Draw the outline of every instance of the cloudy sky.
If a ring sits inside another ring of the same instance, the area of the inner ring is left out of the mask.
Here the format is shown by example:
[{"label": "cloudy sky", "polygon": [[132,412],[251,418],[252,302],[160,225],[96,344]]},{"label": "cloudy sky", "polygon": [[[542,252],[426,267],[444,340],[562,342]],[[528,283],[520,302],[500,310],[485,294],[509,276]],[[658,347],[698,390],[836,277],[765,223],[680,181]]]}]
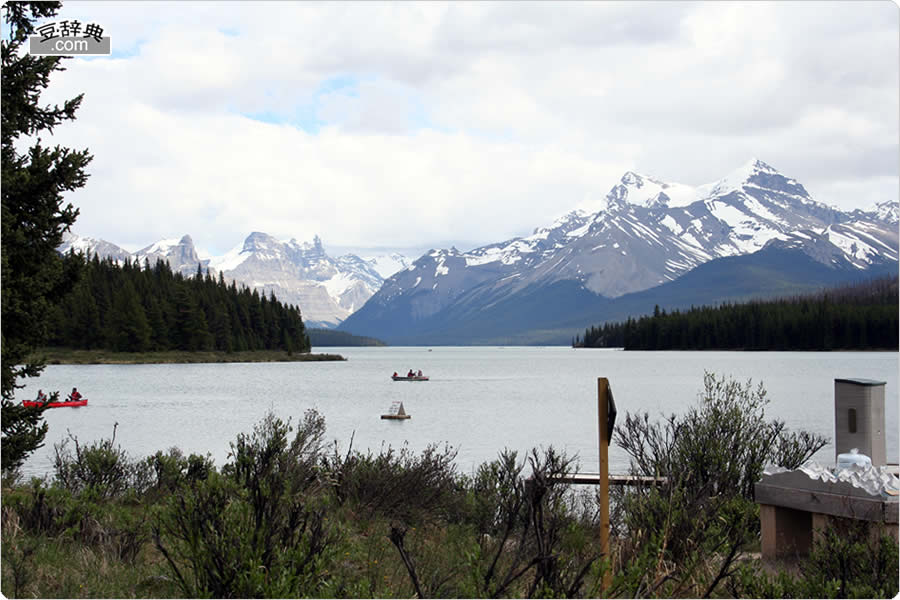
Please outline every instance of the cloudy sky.
[{"label": "cloudy sky", "polygon": [[864,207],[898,197],[899,131],[898,6],[891,2],[662,2],[515,3],[111,2],[68,2],[56,18],[98,23],[111,39],[113,56],[68,60],[66,73],[57,74],[43,98],[58,101],[84,91],[85,98],[76,122],[58,128],[53,141],[93,152],[88,185],[70,198],[82,211],[73,231],[136,249],[157,240],[191,234],[197,246],[221,255],[254,230],[304,241],[319,233],[328,248],[475,246],[526,234],[573,209],[595,207],[626,170],[693,185],[714,181],[756,156],[804,184],[816,200],[843,208]]}]

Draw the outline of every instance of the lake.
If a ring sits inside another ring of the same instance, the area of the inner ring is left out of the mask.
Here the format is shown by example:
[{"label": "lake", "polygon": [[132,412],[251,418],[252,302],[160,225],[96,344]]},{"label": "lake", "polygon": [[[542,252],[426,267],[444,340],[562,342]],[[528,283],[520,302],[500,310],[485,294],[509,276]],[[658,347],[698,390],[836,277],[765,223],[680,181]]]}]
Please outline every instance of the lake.
[{"label": "lake", "polygon": [[[89,400],[88,407],[51,409],[44,413],[49,426],[45,445],[30,458],[22,471],[27,475],[43,475],[52,471],[53,444],[73,434],[83,443],[110,436],[117,422],[116,441],[136,458],[177,446],[187,453],[211,454],[218,467],[225,463],[230,443],[241,432],[248,432],[269,411],[297,422],[310,407],[325,415],[329,440],[336,440],[345,451],[353,435],[353,448],[379,450],[383,445],[408,446],[417,452],[433,442],[456,446],[458,470],[470,474],[479,463],[495,458],[504,447],[521,451],[549,444],[579,456],[582,471],[597,471],[597,377],[608,377],[622,422],[626,412],[648,412],[653,417],[685,411],[702,391],[704,370],[764,384],[770,400],[766,416],[783,419],[791,429],[803,428],[833,438],[834,378],[866,378],[886,381],[887,449],[889,462],[898,462],[898,354],[894,352],[627,352],[615,350],[550,347],[391,347],[385,348],[325,348],[349,358],[343,362],[140,365],[49,366],[38,380],[32,380],[17,398],[33,398],[38,390],[61,390],[63,396],[75,385]],[[380,420],[394,401],[402,401],[411,419],[403,421]],[[412,368],[432,377],[429,382],[392,382],[393,371],[403,374]],[[628,457],[613,445],[610,449],[611,472],[627,472]],[[821,462],[834,462],[834,447],[828,446],[815,457]]]}]

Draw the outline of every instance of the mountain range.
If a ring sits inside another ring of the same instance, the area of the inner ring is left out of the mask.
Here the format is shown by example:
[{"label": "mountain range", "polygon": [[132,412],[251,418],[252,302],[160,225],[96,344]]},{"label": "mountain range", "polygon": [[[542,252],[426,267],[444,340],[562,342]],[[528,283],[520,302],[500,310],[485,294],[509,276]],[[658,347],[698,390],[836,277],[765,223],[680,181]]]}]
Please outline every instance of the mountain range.
[{"label": "mountain range", "polygon": [[200,256],[190,235],[177,239],[161,240],[133,253],[107,241],[68,234],[59,249],[63,253],[72,249],[121,262],[128,260],[154,265],[158,259],[166,261],[174,271],[190,277],[197,273],[198,266],[217,275],[220,271],[228,281],[233,280],[266,294],[274,293],[281,302],[299,305],[307,326],[332,328],[365,303],[380,287],[385,277],[409,264],[410,258],[398,253],[385,253],[363,258],[353,254],[332,257],[327,254],[319,237],[315,236],[312,242],[280,241],[265,233],[253,232],[241,244],[220,257]]},{"label": "mountain range", "polygon": [[166,260],[174,270],[190,276],[200,267],[301,307],[305,322],[312,327],[333,328],[398,344],[564,343],[588,325],[652,312],[655,304],[668,308],[795,293],[898,271],[898,202],[883,202],[867,210],[842,211],[813,200],[803,185],[755,158],[720,180],[697,187],[670,182],[628,171],[593,211],[575,210],[527,235],[469,250],[433,249],[414,260],[397,253],[363,257],[353,254],[331,257],[317,235],[311,242],[285,241],[257,231],[222,257],[200,255],[190,236],[156,242],[132,254],[110,242],[69,235],[60,250],[88,251],[120,261]]},{"label": "mountain range", "polygon": [[[898,204],[886,201],[867,211],[844,212],[815,201],[801,184],[755,158],[717,182],[698,186],[670,183],[628,171],[609,192],[596,212],[574,211],[529,235],[462,252],[455,248],[432,250],[389,278],[362,308],[343,321],[338,328],[398,344],[483,343],[563,343],[582,327],[614,318],[625,318],[630,310],[648,311],[646,299],[655,297],[659,304],[671,308],[674,297],[687,305],[787,293],[898,271]],[[687,291],[679,279],[703,265],[710,267],[699,272],[720,277],[718,286],[694,276]],[[721,278],[722,260],[734,274],[743,273],[743,279]]]}]

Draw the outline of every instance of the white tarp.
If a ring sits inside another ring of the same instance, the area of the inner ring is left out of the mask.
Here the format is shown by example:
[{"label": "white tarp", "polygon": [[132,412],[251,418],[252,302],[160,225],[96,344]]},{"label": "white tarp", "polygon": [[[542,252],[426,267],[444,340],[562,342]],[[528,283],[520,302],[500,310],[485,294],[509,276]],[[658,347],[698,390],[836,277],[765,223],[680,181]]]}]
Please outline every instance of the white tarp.
[{"label": "white tarp", "polygon": [[[886,467],[880,467],[853,465],[844,469],[837,469],[821,465],[815,462],[809,462],[797,469],[811,479],[830,483],[845,482],[872,495],[896,496],[900,491],[900,479],[896,478]],[[763,471],[763,475],[773,475],[788,472],[785,468],[768,464]]]}]

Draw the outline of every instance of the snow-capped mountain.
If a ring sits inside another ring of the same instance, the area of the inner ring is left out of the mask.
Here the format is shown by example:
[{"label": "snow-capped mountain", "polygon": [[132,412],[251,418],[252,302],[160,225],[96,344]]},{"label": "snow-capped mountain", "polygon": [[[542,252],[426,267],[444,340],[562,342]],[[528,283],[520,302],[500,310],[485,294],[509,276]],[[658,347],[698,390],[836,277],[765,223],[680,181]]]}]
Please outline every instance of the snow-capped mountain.
[{"label": "snow-capped mountain", "polygon": [[364,307],[344,322],[340,328],[362,335],[385,335],[377,323],[390,313],[394,322],[415,324],[452,308],[458,314],[461,302],[482,310],[513,296],[563,282],[571,282],[598,296],[614,298],[663,284],[713,259],[751,254],[771,244],[799,249],[825,266],[863,271],[873,266],[898,262],[897,202],[883,203],[869,211],[843,212],[814,201],[802,185],[755,158],[718,181],[696,187],[665,182],[629,171],[607,194],[600,212],[573,211],[547,227],[535,229],[534,234],[462,252],[454,248],[429,251],[408,267],[389,278]]},{"label": "snow-capped mountain", "polygon": [[76,252],[99,256],[102,259],[110,258],[120,264],[127,260],[137,262],[141,265],[148,264],[152,267],[159,260],[167,261],[172,270],[191,277],[196,274],[199,264],[205,271],[209,264],[209,259],[200,257],[190,236],[186,235],[179,239],[168,239],[159,241],[133,253],[105,240],[79,236],[71,233],[66,233],[58,250],[62,254],[74,249]]},{"label": "snow-capped mountain", "polygon": [[300,306],[306,323],[313,327],[333,327],[364,304],[380,287],[385,277],[390,275],[392,267],[403,268],[409,264],[409,259],[398,253],[365,258],[350,253],[333,259],[324,250],[321,239],[317,236],[310,242],[280,241],[265,233],[253,232],[241,243],[223,256],[213,257],[201,256],[189,235],[176,239],[161,240],[132,254],[106,241],[69,235],[60,249],[61,253],[73,248],[78,252],[89,252],[121,262],[127,259],[153,265],[159,260],[167,261],[173,270],[188,276],[196,275],[198,265],[214,274],[221,272],[227,280],[233,280],[266,294],[273,292],[280,301]]},{"label": "snow-capped mountain", "polygon": [[96,254],[105,259],[108,257],[117,262],[123,262],[127,259],[134,260],[130,252],[116,245],[105,240],[78,236],[68,232],[63,235],[63,241],[57,250],[62,254],[67,254],[71,249],[78,253],[89,253],[92,255]]},{"label": "snow-capped mountain", "polygon": [[134,253],[132,258],[143,265],[146,261],[151,267],[159,260],[167,261],[172,270],[187,276],[195,275],[199,264],[205,272],[211,260],[200,258],[190,235],[185,235],[181,238],[161,240]]},{"label": "snow-capped mountain", "polygon": [[334,326],[360,307],[379,289],[384,278],[374,267],[373,262],[351,254],[333,258],[324,251],[321,239],[317,236],[310,242],[301,243],[294,239],[284,242],[264,233],[254,232],[249,235],[243,243],[222,257],[211,260],[210,267],[223,272],[226,279],[234,279],[262,292],[274,292],[279,300],[300,306],[306,320],[314,326]]},{"label": "snow-capped mountain", "polygon": [[891,224],[898,224],[900,221],[900,205],[896,202],[884,201],[875,204],[866,210],[857,209],[850,213],[855,219],[865,219],[885,222]]}]

